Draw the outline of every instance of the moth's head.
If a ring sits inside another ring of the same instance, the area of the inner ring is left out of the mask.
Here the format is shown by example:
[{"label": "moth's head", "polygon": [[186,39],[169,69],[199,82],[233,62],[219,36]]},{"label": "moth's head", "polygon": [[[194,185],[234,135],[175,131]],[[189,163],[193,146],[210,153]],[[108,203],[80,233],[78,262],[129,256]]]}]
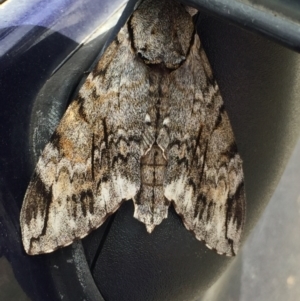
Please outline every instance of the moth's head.
[{"label": "moth's head", "polygon": [[188,52],[193,38],[194,28],[192,18],[188,11],[181,4],[173,0],[160,1],[162,0],[144,0],[133,14],[130,20],[129,24],[133,37],[133,46],[138,55],[148,64],[164,64],[166,68],[173,69],[177,69],[185,59]]}]

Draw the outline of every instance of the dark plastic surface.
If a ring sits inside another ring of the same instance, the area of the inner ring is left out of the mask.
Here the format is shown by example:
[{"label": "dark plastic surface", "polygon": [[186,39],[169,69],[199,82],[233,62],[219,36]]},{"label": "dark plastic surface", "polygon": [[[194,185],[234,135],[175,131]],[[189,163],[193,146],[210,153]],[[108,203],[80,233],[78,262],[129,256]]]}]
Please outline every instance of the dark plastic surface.
[{"label": "dark plastic surface", "polygon": [[266,36],[286,46],[295,50],[300,51],[300,8],[299,1],[295,0],[278,0],[274,1],[270,0],[186,0],[185,2],[191,5],[223,19],[230,21],[252,31],[254,31]]},{"label": "dark plastic surface", "polygon": [[[100,291],[105,301],[140,300],[198,300],[222,273],[232,259],[218,255],[196,240],[183,226],[179,217],[171,210],[167,219],[149,236],[144,226],[133,218],[133,208],[130,202],[125,203],[115,215],[96,231],[80,242],[51,254],[31,257],[25,254],[21,245],[19,227],[19,212],[23,197],[40,150],[49,138],[51,130],[58,121],[78,83],[107,40],[107,35],[79,50],[51,79],[50,74],[57,65],[59,53],[70,46],[75,47],[72,41],[55,32],[8,65],[0,62],[5,68],[0,71],[0,99],[2,109],[0,113],[1,150],[0,161],[0,221],[2,229],[0,233],[1,254],[8,259],[21,286],[32,300],[101,300]],[[300,114],[300,85],[294,80],[300,65],[299,55],[263,38],[202,13],[199,22],[200,36],[218,81],[235,134],[239,150],[244,162],[247,202],[247,220],[244,239],[258,219],[275,188],[299,134]]]}]

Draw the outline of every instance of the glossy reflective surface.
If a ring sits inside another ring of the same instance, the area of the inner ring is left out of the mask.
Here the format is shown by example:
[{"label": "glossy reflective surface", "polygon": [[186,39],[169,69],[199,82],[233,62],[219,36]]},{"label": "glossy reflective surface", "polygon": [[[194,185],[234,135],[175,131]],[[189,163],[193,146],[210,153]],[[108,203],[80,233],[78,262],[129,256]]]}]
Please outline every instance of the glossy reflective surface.
[{"label": "glossy reflective surface", "polygon": [[232,22],[250,30],[266,36],[271,39],[293,49],[300,51],[300,26],[299,19],[300,21],[299,2],[296,0],[285,1],[283,0],[278,0],[274,1],[270,0],[210,0],[187,0],[187,2],[208,12]]},{"label": "glossy reflective surface", "polygon": [[300,22],[300,2],[296,0],[241,0],[241,2],[249,3],[250,5],[254,5],[266,10],[271,10],[276,14],[284,16],[298,23]]},{"label": "glossy reflective surface", "polygon": [[4,54],[11,56],[15,56],[23,53],[31,47],[46,38],[54,32],[58,33],[75,42],[79,43],[96,28],[102,24],[117,10],[121,3],[127,2],[123,0],[99,1],[95,1],[49,0],[51,1],[39,0],[26,1],[18,0],[14,1],[8,0],[0,6],[0,57]]}]

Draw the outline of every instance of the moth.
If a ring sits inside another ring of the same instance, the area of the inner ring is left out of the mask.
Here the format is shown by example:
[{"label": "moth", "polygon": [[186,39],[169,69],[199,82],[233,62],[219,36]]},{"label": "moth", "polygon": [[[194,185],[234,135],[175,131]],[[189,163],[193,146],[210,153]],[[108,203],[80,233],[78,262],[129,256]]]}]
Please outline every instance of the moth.
[{"label": "moth", "polygon": [[245,199],[242,161],[238,153],[232,129],[219,89],[187,8],[175,0],[144,0],[138,7],[103,55],[80,89],[77,96],[70,105],[38,161],[35,171],[25,195],[20,217],[23,245],[29,255],[51,252],[85,236],[100,225],[119,208],[123,201],[132,200],[134,204],[134,217],[144,224],[150,234],[168,215],[168,209],[171,203],[182,218],[184,226],[194,234],[196,238],[218,253],[232,256],[237,253],[245,218]]}]

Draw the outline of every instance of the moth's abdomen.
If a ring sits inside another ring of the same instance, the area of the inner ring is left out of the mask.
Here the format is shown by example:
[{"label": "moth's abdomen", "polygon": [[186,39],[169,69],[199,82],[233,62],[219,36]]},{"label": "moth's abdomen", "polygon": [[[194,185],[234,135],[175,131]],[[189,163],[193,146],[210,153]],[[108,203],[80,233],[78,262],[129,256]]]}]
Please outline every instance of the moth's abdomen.
[{"label": "moth's abdomen", "polygon": [[168,212],[169,202],[164,196],[164,192],[163,181],[167,162],[163,156],[163,153],[156,143],[151,148],[141,159],[141,188],[134,200],[135,206],[135,210],[134,217],[136,218],[145,224],[149,233],[153,231],[154,227],[162,222],[163,219],[167,217]]}]

